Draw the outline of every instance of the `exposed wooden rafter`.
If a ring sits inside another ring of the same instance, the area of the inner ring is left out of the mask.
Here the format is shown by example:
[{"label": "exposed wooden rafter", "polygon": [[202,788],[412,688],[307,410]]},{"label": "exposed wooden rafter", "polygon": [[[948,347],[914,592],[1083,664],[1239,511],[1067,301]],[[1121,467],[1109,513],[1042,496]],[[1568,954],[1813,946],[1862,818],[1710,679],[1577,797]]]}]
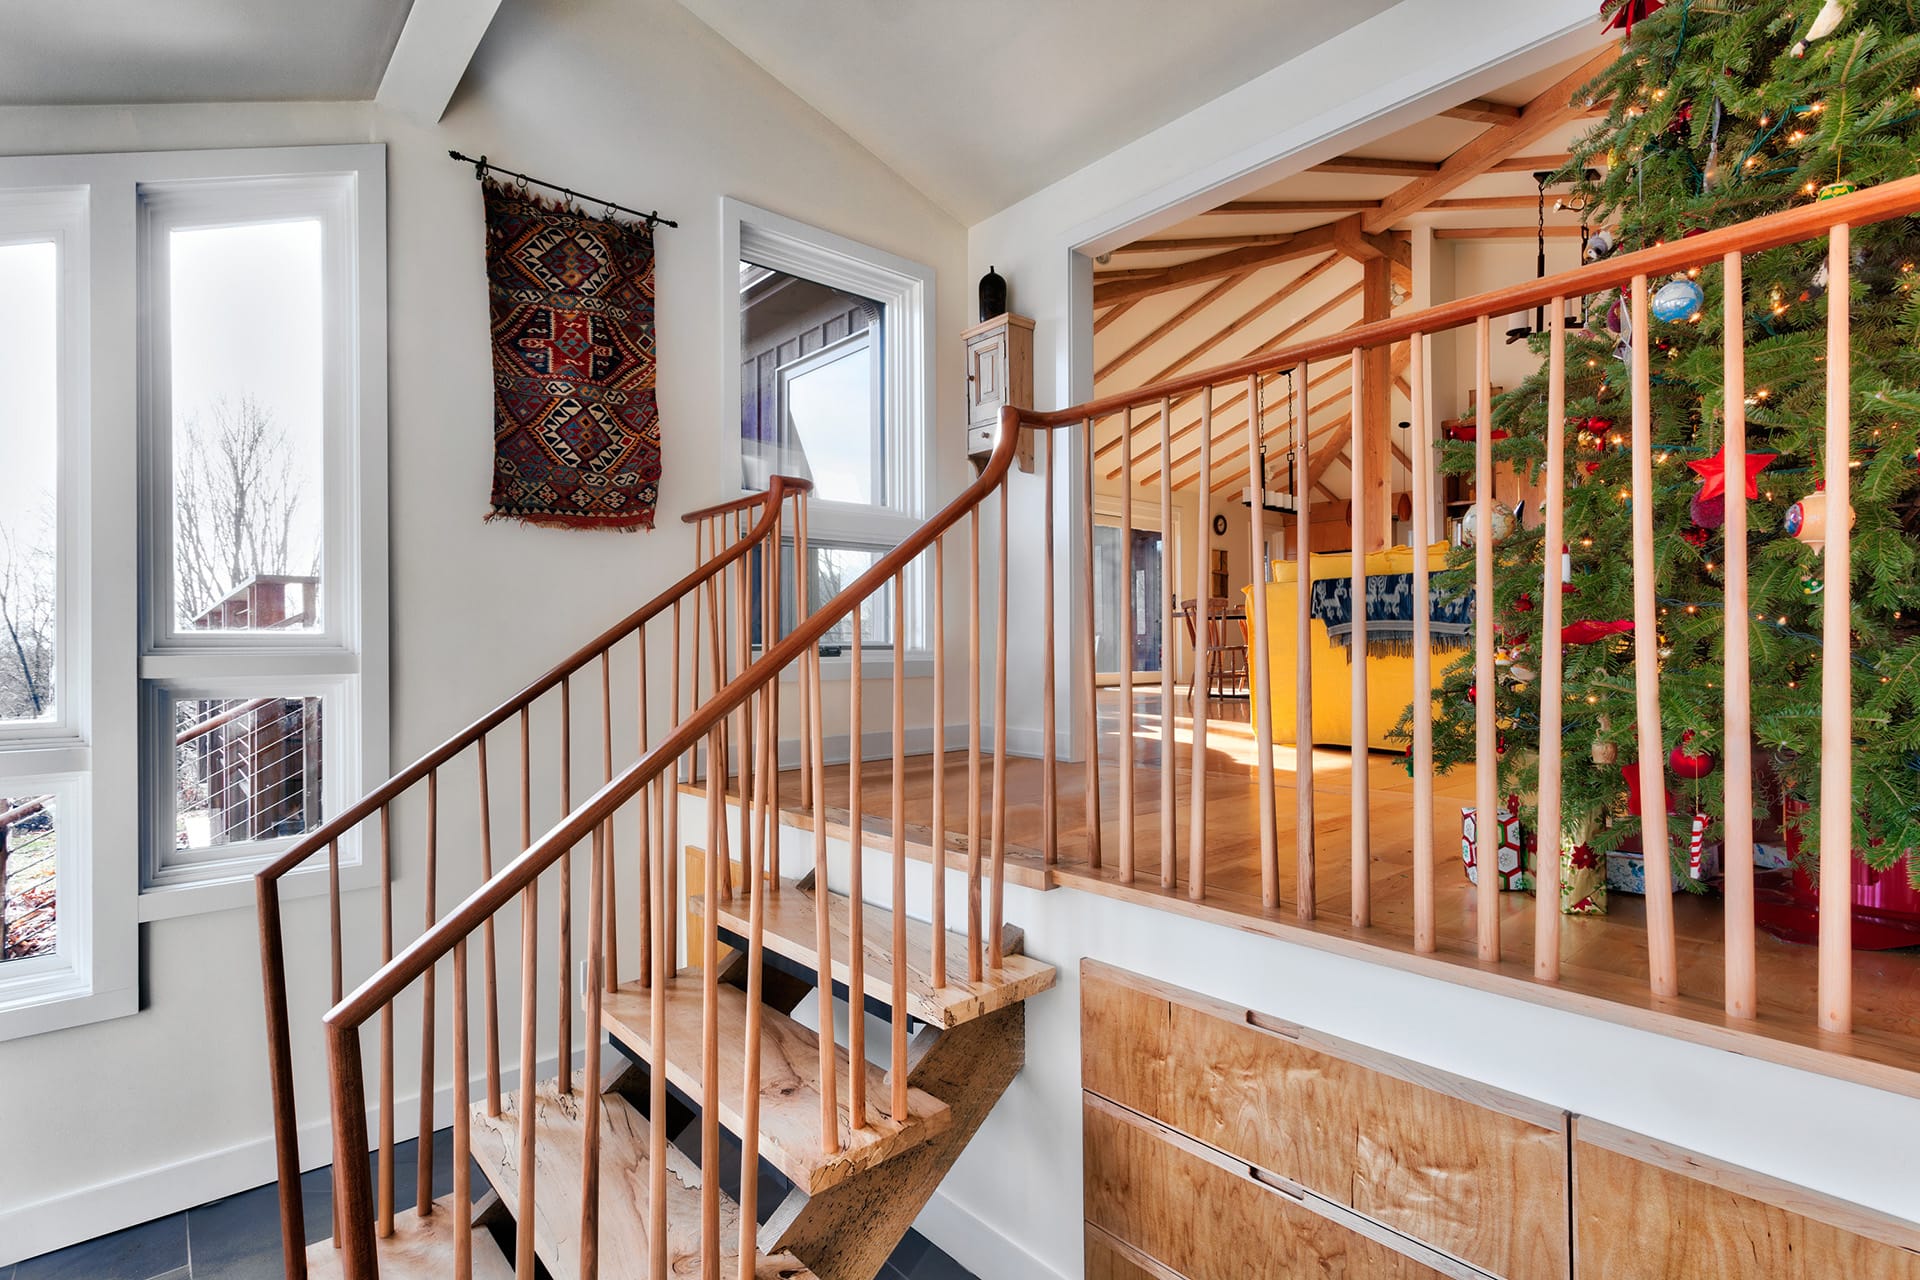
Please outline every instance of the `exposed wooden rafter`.
[{"label": "exposed wooden rafter", "polygon": [[1153,239],[1136,241],[1112,250],[1114,255],[1193,251],[1197,249],[1219,250],[1252,247],[1283,243],[1292,238],[1293,232]]},{"label": "exposed wooden rafter", "polygon": [[[1510,226],[1484,227],[1435,227],[1433,234],[1436,239],[1445,240],[1499,239],[1533,240],[1543,230],[1534,226]],[[1544,228],[1544,235],[1549,239],[1578,237],[1581,228],[1564,225],[1549,225]]]},{"label": "exposed wooden rafter", "polygon": [[1387,229],[1517,153],[1522,147],[1537,141],[1570,120],[1585,114],[1591,104],[1585,101],[1574,104],[1576,94],[1618,58],[1617,46],[1610,44],[1529,101],[1512,121],[1491,126],[1451,155],[1435,171],[1412,180],[1384,200],[1380,209],[1361,214],[1363,229],[1376,232]]},{"label": "exposed wooden rafter", "polygon": [[1093,325],[1093,332],[1096,336],[1127,313],[1139,303],[1140,299],[1134,299],[1108,308],[1100,313],[1095,319]]},{"label": "exposed wooden rafter", "polygon": [[[1150,331],[1126,349],[1095,370],[1095,388],[1117,369],[1196,315],[1225,294],[1245,281],[1253,272],[1245,271],[1228,277]],[[1141,299],[1135,299],[1119,306],[1130,307]]]},{"label": "exposed wooden rafter", "polygon": [[1385,255],[1400,269],[1410,267],[1411,247],[1402,239],[1369,233],[1359,224],[1360,214],[1354,215],[1295,233],[1276,243],[1218,253],[1155,271],[1126,271],[1104,276],[1094,286],[1094,306],[1101,306],[1220,278],[1243,271],[1334,250],[1355,258]]},{"label": "exposed wooden rafter", "polygon": [[1444,109],[1437,114],[1443,117],[1497,125],[1507,123],[1517,118],[1520,112],[1520,107],[1478,99],[1470,99],[1453,107]]},{"label": "exposed wooden rafter", "polygon": [[1309,172],[1371,175],[1380,176],[1429,175],[1438,173],[1442,162],[1410,159],[1349,155],[1337,157],[1310,167]]},{"label": "exposed wooden rafter", "polygon": [[[1307,480],[1310,485],[1317,485],[1328,468],[1336,462],[1344,460],[1345,450],[1351,439],[1352,416],[1350,412],[1318,428],[1309,427],[1310,456]],[[1390,371],[1396,375],[1405,369],[1410,362],[1411,348],[1404,342],[1393,345],[1389,363]],[[1250,468],[1243,468],[1223,474],[1210,488],[1210,492],[1218,492],[1244,482],[1250,474]],[[1262,434],[1263,443],[1278,436],[1280,428]],[[1317,444],[1313,442],[1331,429],[1325,444]],[[1177,477],[1174,484],[1175,489],[1185,487]],[[1307,420],[1311,425],[1311,411]]]},{"label": "exposed wooden rafter", "polygon": [[1265,215],[1321,212],[1342,214],[1359,212],[1379,207],[1381,201],[1360,199],[1292,200],[1266,200],[1250,199],[1229,202],[1206,212],[1200,216],[1231,215]]}]

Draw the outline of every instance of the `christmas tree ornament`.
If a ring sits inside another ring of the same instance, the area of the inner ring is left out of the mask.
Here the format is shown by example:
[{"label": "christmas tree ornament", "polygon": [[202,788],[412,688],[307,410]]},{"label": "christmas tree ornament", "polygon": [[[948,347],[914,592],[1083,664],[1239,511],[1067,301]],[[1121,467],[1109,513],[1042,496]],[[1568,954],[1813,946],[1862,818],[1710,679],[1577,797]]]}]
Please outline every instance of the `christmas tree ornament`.
[{"label": "christmas tree ornament", "polygon": [[1857,184],[1846,180],[1838,180],[1820,187],[1815,199],[1821,201],[1854,193],[1859,189]]},{"label": "christmas tree ornament", "polygon": [[[1828,525],[1827,496],[1823,485],[1788,508],[1783,523],[1786,532],[1817,551],[1824,548]],[[1850,504],[1847,513],[1847,525],[1851,529],[1855,521],[1855,513]]]},{"label": "christmas tree ornament", "polygon": [[1634,624],[1629,618],[1612,621],[1582,620],[1564,626],[1562,630],[1562,643],[1576,645],[1590,644],[1611,635],[1630,633]]},{"label": "christmas tree ornament", "polygon": [[1590,757],[1594,765],[1607,766],[1616,764],[1618,760],[1618,748],[1616,744],[1606,741],[1597,741],[1591,746]]},{"label": "christmas tree ornament", "polygon": [[1608,256],[1615,250],[1617,242],[1611,230],[1603,229],[1592,234],[1588,239],[1582,256],[1584,262],[1589,263],[1600,261]]},{"label": "christmas tree ornament", "polygon": [[1824,580],[1816,576],[1809,576],[1802,579],[1800,584],[1804,594],[1809,596],[1816,595],[1824,590]]},{"label": "christmas tree ornament", "polygon": [[1532,683],[1537,677],[1537,673],[1529,667],[1516,663],[1510,667],[1509,672],[1511,678],[1516,684],[1523,685]]},{"label": "christmas tree ornament", "polygon": [[1803,58],[1811,44],[1831,34],[1845,17],[1845,7],[1842,0],[1824,0],[1807,31],[1793,46],[1791,52],[1795,59]]},{"label": "christmas tree ornament", "polygon": [[[1702,483],[1698,495],[1702,500],[1726,494],[1725,454],[1723,447],[1710,458],[1688,462],[1687,466],[1700,476]],[[1756,500],[1759,495],[1757,476],[1779,455],[1768,453],[1747,452],[1745,460],[1746,466],[1745,496],[1750,500]]]},{"label": "christmas tree ornament", "polygon": [[1688,867],[1689,878],[1697,882],[1705,879],[1707,874],[1707,846],[1705,837],[1712,820],[1710,815],[1696,811],[1692,818],[1689,846]]},{"label": "christmas tree ornament", "polygon": [[[1493,532],[1493,541],[1497,543],[1506,537],[1514,528],[1514,518],[1512,512],[1504,506],[1494,506],[1492,511],[1490,524]],[[1479,507],[1475,505],[1467,511],[1461,522],[1462,537],[1467,546],[1477,546],[1479,534]]]},{"label": "christmas tree ornament", "polygon": [[1698,315],[1705,301],[1704,291],[1698,283],[1685,277],[1678,277],[1663,284],[1655,293],[1650,302],[1650,310],[1655,319],[1670,323],[1687,321]]},{"label": "christmas tree ornament", "polygon": [[[1724,493],[1709,498],[1697,491],[1690,501],[1689,519],[1701,532],[1718,529],[1724,526],[1726,510]],[[1704,545],[1704,536],[1695,546]],[[1689,542],[1695,541],[1689,536]]]},{"label": "christmas tree ornament", "polygon": [[1694,754],[1688,750],[1688,744],[1695,738],[1694,730],[1685,730],[1680,741],[1670,754],[1669,765],[1671,772],[1677,777],[1689,780],[1695,780],[1705,777],[1713,771],[1716,761],[1712,755],[1705,753]]}]

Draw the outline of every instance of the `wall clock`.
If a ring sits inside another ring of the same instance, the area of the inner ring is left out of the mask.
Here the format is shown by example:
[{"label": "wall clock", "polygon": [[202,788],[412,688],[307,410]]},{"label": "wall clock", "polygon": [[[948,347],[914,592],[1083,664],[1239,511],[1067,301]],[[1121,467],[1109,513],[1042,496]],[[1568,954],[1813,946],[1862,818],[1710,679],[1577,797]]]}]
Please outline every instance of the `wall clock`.
[{"label": "wall clock", "polygon": [[1222,514],[1216,514],[1213,519],[1212,525],[1213,531],[1216,536],[1224,536],[1227,532],[1228,523],[1226,517]]}]

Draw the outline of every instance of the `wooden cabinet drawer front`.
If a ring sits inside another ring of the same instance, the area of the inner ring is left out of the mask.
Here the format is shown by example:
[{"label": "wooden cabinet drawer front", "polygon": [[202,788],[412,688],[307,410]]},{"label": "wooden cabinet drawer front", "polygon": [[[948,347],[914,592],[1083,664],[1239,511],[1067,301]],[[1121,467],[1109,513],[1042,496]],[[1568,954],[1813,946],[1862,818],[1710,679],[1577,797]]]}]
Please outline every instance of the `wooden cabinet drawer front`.
[{"label": "wooden cabinet drawer front", "polygon": [[1291,1196],[1169,1141],[1151,1127],[1093,1099],[1084,1107],[1086,1215],[1101,1253],[1090,1251],[1088,1272],[1128,1280],[1155,1274],[1097,1238],[1102,1231],[1186,1280],[1289,1280],[1301,1276],[1351,1277],[1355,1280],[1431,1280],[1444,1274],[1311,1210]]},{"label": "wooden cabinet drawer front", "polygon": [[1565,1116],[1550,1109],[1298,1028],[1285,1035],[1253,1024],[1247,1011],[1089,961],[1081,979],[1084,1088],[1496,1275],[1516,1280],[1562,1280],[1570,1274]]},{"label": "wooden cabinet drawer front", "polygon": [[1577,1274],[1616,1280],[1665,1280],[1669,1277],[1752,1277],[1767,1280],[1920,1280],[1920,1228],[1777,1180],[1726,1166],[1596,1122],[1578,1118],[1574,1127],[1573,1164]]}]

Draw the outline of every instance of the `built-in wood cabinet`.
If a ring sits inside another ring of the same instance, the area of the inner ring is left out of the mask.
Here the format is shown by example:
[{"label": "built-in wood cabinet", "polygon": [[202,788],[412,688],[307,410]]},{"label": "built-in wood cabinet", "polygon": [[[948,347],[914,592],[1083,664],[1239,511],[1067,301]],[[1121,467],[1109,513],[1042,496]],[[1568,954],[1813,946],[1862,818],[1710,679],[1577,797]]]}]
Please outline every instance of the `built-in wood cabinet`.
[{"label": "built-in wood cabinet", "polygon": [[1676,1277],[1763,1277],[1767,1280],[1920,1280],[1920,1226],[1413,1062],[1090,960],[1081,969],[1086,1274],[1090,1280],[1208,1280],[1308,1276],[1530,1280],[1672,1280]]},{"label": "built-in wood cabinet", "polygon": [[[1031,407],[1033,400],[1033,319],[1007,312],[964,331],[967,393],[966,425],[969,457],[979,463],[993,450],[1002,408],[1008,406]],[[1023,433],[1018,460],[1023,470],[1032,472],[1034,452],[1031,433]]]}]

